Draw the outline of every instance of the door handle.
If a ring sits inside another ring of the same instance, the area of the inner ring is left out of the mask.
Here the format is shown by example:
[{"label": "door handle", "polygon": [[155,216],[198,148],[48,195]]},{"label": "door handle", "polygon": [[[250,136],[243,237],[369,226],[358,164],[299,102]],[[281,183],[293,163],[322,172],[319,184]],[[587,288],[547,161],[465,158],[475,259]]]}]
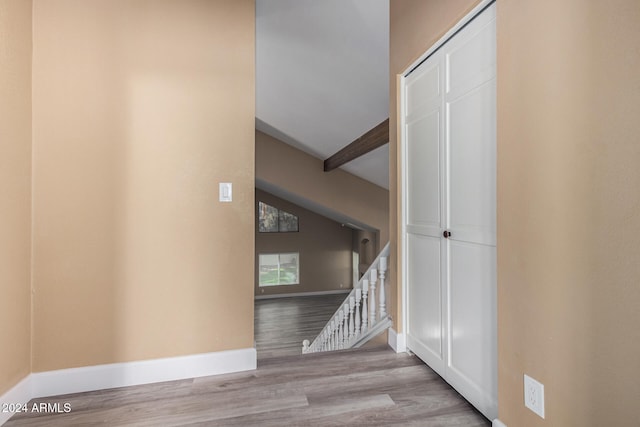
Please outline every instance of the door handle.
[{"label": "door handle", "polygon": [[443,233],[443,237],[446,238],[452,237],[451,236],[451,232],[447,230],[446,229]]}]

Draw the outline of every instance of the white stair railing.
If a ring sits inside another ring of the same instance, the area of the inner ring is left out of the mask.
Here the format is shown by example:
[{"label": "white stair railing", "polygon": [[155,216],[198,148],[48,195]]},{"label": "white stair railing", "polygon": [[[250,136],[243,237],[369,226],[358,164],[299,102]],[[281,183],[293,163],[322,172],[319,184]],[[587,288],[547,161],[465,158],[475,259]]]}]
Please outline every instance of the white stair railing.
[{"label": "white stair railing", "polygon": [[387,244],[363,276],[319,334],[311,343],[307,340],[303,341],[302,353],[310,353],[353,348],[358,347],[391,326],[391,319],[386,310],[386,292],[385,281],[389,251],[389,244]]}]

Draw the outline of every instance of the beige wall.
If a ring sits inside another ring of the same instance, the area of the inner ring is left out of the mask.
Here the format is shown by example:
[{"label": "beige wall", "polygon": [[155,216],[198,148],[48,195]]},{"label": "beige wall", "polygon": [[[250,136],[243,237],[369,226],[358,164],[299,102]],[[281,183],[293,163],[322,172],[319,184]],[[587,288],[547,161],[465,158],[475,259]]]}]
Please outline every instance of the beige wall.
[{"label": "beige wall", "polygon": [[0,396],[30,373],[31,342],[31,306],[30,291],[31,269],[30,263],[31,241],[31,36],[32,31],[31,20],[32,5],[28,0],[1,0],[0,5],[0,336],[2,340],[0,355]]},{"label": "beige wall", "polygon": [[[253,347],[254,159],[254,2],[233,0],[204,1],[190,0],[91,0],[35,0],[33,15],[33,54],[34,344],[33,370],[37,371]],[[218,203],[218,182],[233,182],[233,203]]]},{"label": "beige wall", "polygon": [[361,230],[354,230],[352,246],[354,252],[358,253],[359,262],[358,271],[359,278],[364,275],[379,253],[376,249],[378,245],[376,232]]},{"label": "beige wall", "polygon": [[[259,233],[257,225],[255,238],[256,246],[256,262],[255,291],[256,295],[268,295],[290,293],[325,291],[347,289],[352,288],[352,230],[336,222],[263,191],[256,189],[256,213],[257,211],[257,202],[261,201],[277,208],[298,216],[299,224],[299,232],[281,233]],[[299,285],[258,287],[258,253],[281,253],[283,252],[299,252],[300,281]]]},{"label": "beige wall", "polygon": [[[619,0],[608,2],[571,0],[530,2],[498,0],[498,216],[499,348],[499,418],[510,426],[638,426],[640,394],[640,178],[640,3],[636,0]],[[522,373],[527,373],[545,384],[546,420],[540,419],[522,406]]]},{"label": "beige wall", "polygon": [[[390,296],[389,307],[393,319],[399,319],[402,314],[401,301],[401,290],[398,284],[401,280],[398,261],[401,255],[399,237],[401,233],[401,224],[399,220],[400,208],[400,176],[398,172],[399,147],[398,143],[399,137],[397,124],[399,115],[398,107],[398,78],[405,70],[450,29],[453,25],[467,14],[480,0],[390,0],[390,97],[390,145],[389,149],[390,161],[390,229],[391,255],[389,263],[390,272],[389,276]],[[402,332],[402,325],[394,320],[394,329],[398,332]]]},{"label": "beige wall", "polygon": [[[637,46],[640,39],[640,4],[635,0],[604,2],[571,0],[567,2],[498,0],[498,297],[499,347],[499,418],[510,427],[547,426],[637,426],[637,403],[640,399],[640,327],[640,266],[638,262],[640,226],[640,167],[640,120],[640,53]],[[391,39],[392,83],[399,72],[472,7],[475,1],[391,1]],[[523,406],[523,373],[528,373],[545,385],[546,420],[541,419]],[[392,153],[397,153],[396,115],[392,113]],[[390,221],[397,237],[399,223],[394,215]],[[392,84],[392,111],[396,111],[396,92]],[[399,194],[395,186],[391,192],[392,203]],[[395,159],[391,159],[393,176],[397,176]]]},{"label": "beige wall", "polygon": [[385,189],[339,169],[327,173],[323,171],[323,161],[307,154],[257,130],[256,132],[256,177],[288,192],[307,199],[380,230],[379,245],[384,246],[389,238],[389,192]]}]

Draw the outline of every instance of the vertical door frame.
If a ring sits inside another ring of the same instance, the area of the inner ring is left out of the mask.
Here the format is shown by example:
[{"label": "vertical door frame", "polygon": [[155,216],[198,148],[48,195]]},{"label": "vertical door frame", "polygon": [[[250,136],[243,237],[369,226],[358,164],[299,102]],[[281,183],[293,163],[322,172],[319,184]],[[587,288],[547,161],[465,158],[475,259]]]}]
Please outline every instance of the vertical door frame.
[{"label": "vertical door frame", "polygon": [[[408,309],[407,290],[408,264],[407,255],[408,251],[406,233],[408,208],[407,181],[407,137],[405,129],[406,99],[406,79],[409,74],[429,58],[441,47],[488,7],[497,1],[495,0],[482,0],[464,17],[459,21],[432,46],[415,61],[409,65],[399,77],[398,93],[400,102],[398,126],[400,133],[399,143],[400,147],[400,164],[398,170],[400,178],[401,211],[399,217],[401,224],[401,231],[398,242],[400,265],[402,277],[400,284],[401,288],[402,314],[401,319],[403,332],[397,338],[397,342],[407,343]],[[406,348],[398,348],[397,351],[404,351]]]}]

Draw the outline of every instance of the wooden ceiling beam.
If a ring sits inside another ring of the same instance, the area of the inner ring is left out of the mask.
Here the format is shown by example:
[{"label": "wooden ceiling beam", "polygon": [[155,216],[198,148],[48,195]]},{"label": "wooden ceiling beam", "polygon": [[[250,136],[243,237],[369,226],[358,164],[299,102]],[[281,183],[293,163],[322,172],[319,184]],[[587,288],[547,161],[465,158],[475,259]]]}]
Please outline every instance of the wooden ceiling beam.
[{"label": "wooden ceiling beam", "polygon": [[388,118],[346,146],[324,161],[324,171],[327,172],[337,168],[389,142],[389,120]]}]

